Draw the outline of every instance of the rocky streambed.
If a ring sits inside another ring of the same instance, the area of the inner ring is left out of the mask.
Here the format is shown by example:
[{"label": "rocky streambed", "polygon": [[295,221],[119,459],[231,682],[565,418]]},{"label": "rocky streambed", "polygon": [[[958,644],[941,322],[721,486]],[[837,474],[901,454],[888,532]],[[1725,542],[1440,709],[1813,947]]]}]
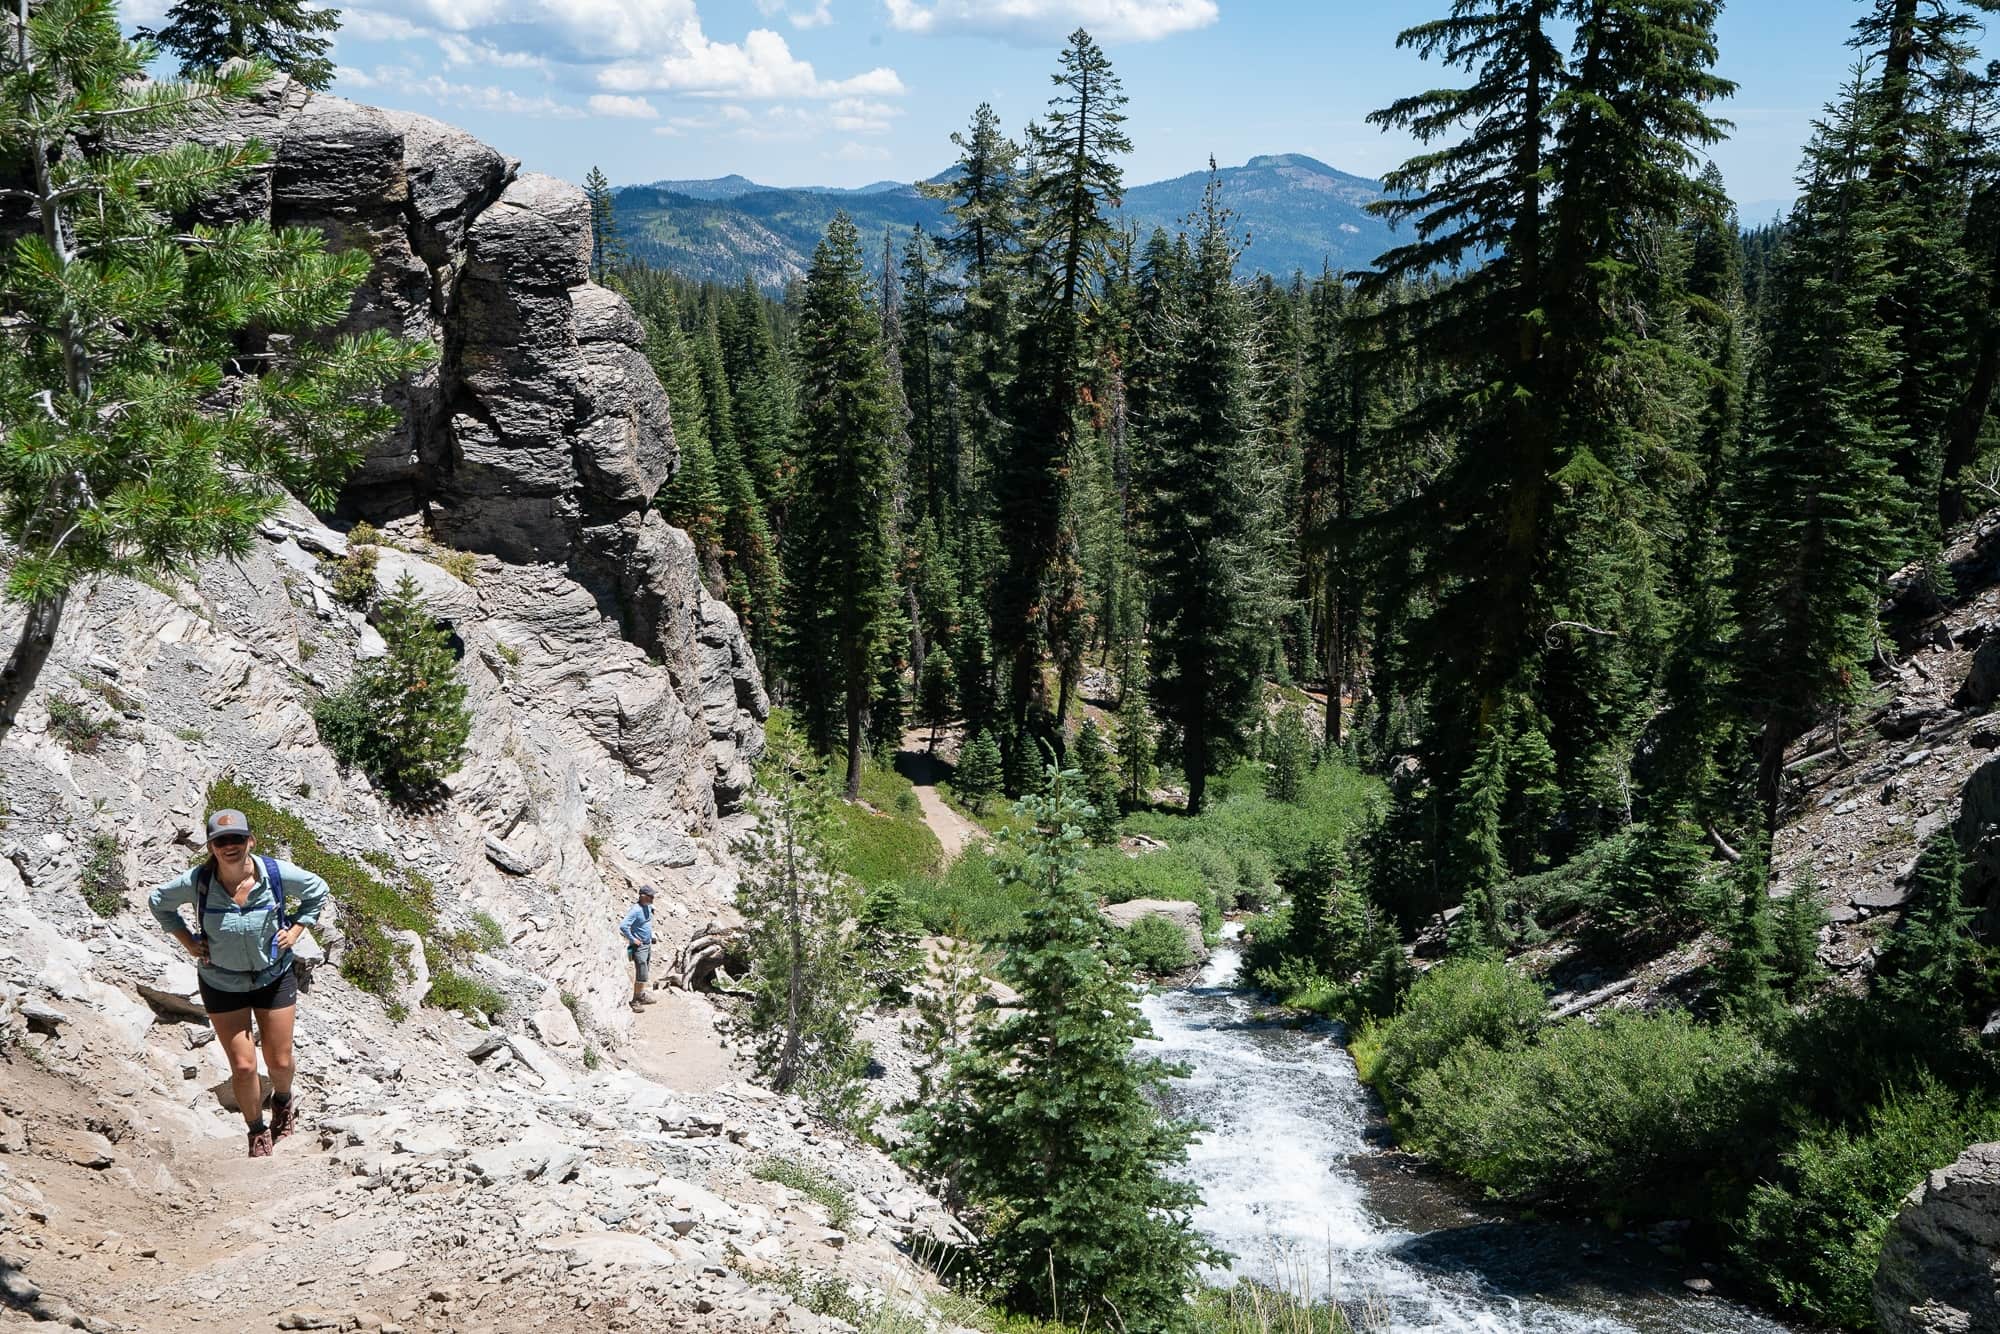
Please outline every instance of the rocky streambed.
[{"label": "rocky streambed", "polygon": [[1237,951],[1225,943],[1192,986],[1151,994],[1143,1005],[1157,1036],[1148,1049],[1191,1070],[1171,1094],[1177,1110],[1199,1117],[1209,1128],[1192,1147],[1187,1171],[1204,1193],[1195,1223],[1232,1254],[1229,1273],[1338,1303],[1359,1331],[1387,1334],[1786,1334],[1787,1325],[1686,1285],[1702,1273],[1667,1266],[1653,1237],[1612,1238],[1570,1225],[1521,1222],[1482,1211],[1380,1144],[1379,1118],[1334,1025],[1296,1026],[1283,1017],[1265,1015],[1254,994],[1236,986]]}]

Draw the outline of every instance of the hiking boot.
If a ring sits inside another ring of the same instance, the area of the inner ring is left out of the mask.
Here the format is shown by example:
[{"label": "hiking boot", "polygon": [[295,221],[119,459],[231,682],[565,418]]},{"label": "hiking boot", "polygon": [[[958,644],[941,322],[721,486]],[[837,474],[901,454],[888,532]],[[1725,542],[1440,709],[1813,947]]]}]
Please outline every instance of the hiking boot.
[{"label": "hiking boot", "polygon": [[273,1155],[273,1138],[270,1129],[251,1130],[248,1135],[248,1157],[253,1158],[267,1158]]},{"label": "hiking boot", "polygon": [[274,1142],[287,1137],[295,1131],[297,1120],[297,1099],[295,1097],[282,1103],[273,1101],[270,1106],[269,1124],[271,1137]]}]

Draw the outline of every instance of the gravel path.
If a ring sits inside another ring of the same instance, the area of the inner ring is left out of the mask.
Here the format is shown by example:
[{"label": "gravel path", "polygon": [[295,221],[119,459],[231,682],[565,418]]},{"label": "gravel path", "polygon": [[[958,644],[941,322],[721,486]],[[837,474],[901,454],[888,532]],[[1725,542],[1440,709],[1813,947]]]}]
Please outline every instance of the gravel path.
[{"label": "gravel path", "polygon": [[947,864],[970,844],[985,839],[985,831],[943,801],[936,785],[946,772],[943,763],[925,749],[926,731],[918,730],[905,735],[905,748],[896,757],[896,770],[912,782],[926,823],[941,842]]}]

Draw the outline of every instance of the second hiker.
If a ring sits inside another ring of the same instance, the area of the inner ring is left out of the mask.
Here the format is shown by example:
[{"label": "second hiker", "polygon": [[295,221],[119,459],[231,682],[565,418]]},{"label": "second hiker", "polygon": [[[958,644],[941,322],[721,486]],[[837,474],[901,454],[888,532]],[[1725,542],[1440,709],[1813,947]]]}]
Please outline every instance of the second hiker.
[{"label": "second hiker", "polygon": [[620,933],[627,943],[627,954],[633,965],[634,974],[632,1003],[635,1007],[650,1003],[645,993],[650,973],[650,957],[653,940],[652,916],[655,895],[652,886],[642,886],[639,891],[638,902],[625,916],[620,927]]}]

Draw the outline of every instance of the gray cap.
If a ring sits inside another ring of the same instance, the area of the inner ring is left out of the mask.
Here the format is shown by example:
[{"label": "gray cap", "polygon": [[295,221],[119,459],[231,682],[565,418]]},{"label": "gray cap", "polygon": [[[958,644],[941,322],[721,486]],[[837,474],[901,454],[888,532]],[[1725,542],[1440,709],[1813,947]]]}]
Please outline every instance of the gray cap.
[{"label": "gray cap", "polygon": [[206,828],[206,841],[212,841],[220,835],[237,834],[248,836],[251,831],[247,817],[240,811],[233,809],[222,809],[214,812],[208,817]]},{"label": "gray cap", "polygon": [[639,898],[649,898],[656,897],[656,891],[654,887],[650,885],[642,885],[638,891]]}]

